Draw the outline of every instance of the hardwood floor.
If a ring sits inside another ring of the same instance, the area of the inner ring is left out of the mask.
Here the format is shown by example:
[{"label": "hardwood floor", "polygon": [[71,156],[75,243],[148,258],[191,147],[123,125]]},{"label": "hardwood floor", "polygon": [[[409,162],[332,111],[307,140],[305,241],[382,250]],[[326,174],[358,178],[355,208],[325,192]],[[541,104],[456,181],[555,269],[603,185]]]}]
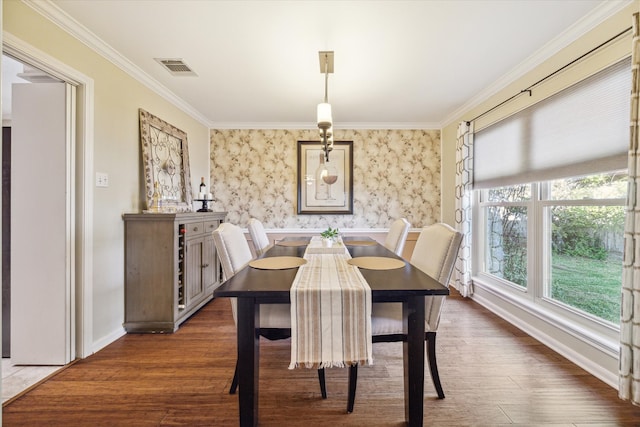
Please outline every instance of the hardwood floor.
[{"label": "hardwood floor", "polygon": [[[227,394],[235,364],[235,331],[228,300],[218,299],[204,307],[174,334],[127,335],[90,357],[77,362],[23,395],[3,405],[3,426],[232,426],[238,424],[237,396]],[[640,425],[640,408],[619,400],[616,391],[473,302],[453,294],[446,302],[438,337],[438,363],[446,398],[439,401],[429,378],[425,385],[425,425],[432,426],[634,426]],[[374,344],[374,365],[359,369],[358,389],[354,413],[346,415],[347,387],[347,369],[327,369],[328,399],[322,401],[315,370],[288,370],[290,341],[261,341],[260,426],[401,426],[404,418],[401,343]]]}]

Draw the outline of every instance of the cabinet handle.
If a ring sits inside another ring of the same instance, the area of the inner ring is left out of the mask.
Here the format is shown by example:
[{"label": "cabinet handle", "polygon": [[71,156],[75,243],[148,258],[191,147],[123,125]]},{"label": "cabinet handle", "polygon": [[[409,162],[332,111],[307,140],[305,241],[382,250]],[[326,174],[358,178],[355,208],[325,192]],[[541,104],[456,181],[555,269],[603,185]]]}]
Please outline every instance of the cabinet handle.
[{"label": "cabinet handle", "polygon": [[210,266],[209,265],[208,263],[203,265],[202,264],[202,268],[206,268]]},{"label": "cabinet handle", "polygon": [[198,227],[196,227],[198,226],[194,227],[193,231],[196,232],[198,231]]}]

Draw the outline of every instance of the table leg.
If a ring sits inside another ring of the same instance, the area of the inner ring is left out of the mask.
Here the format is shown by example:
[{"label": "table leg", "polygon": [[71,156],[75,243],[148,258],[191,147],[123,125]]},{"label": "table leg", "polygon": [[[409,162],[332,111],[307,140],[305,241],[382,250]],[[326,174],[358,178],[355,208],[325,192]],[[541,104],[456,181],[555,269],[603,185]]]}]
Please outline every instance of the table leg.
[{"label": "table leg", "polygon": [[260,305],[256,303],[255,298],[237,298],[237,337],[238,359],[239,401],[239,415],[241,427],[255,427],[258,423],[258,395],[259,373],[259,336],[257,332],[259,327]]},{"label": "table leg", "polygon": [[410,427],[423,426],[424,374],[425,352],[424,348],[425,330],[425,315],[424,296],[413,296],[403,303],[403,316],[405,331],[407,335],[407,340],[403,345],[405,408],[405,419]]}]

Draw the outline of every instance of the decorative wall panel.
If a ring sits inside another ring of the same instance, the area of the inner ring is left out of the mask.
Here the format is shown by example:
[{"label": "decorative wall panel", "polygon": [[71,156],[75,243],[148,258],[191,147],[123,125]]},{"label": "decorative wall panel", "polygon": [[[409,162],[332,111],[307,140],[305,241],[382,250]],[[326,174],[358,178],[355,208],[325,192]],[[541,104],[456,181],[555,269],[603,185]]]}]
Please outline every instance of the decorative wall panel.
[{"label": "decorative wall panel", "polygon": [[211,206],[214,211],[228,211],[227,221],[245,228],[251,216],[260,219],[266,228],[303,229],[319,229],[331,226],[343,230],[388,228],[393,220],[399,217],[406,217],[415,229],[440,221],[440,130],[335,130],[335,139],[353,141],[354,172],[353,177],[354,209],[352,215],[296,215],[297,191],[297,140],[318,140],[318,130],[212,130],[210,139],[211,173],[210,179],[214,200]]}]

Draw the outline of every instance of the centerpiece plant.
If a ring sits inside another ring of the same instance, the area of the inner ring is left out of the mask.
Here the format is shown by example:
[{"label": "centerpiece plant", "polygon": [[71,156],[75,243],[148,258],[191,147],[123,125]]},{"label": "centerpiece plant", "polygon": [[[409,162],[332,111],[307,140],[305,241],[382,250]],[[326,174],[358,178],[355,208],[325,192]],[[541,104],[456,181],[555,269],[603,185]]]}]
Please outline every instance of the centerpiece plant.
[{"label": "centerpiece plant", "polygon": [[333,228],[329,227],[329,228],[320,233],[322,239],[324,243],[328,246],[334,242],[338,240],[339,232],[338,228]]}]

